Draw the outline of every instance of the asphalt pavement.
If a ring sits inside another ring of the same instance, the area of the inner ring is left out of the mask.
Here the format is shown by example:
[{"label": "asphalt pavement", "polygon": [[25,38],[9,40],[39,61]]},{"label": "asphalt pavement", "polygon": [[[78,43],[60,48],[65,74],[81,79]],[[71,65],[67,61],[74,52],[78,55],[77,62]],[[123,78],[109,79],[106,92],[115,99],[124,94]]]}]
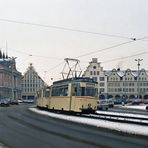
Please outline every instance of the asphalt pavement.
[{"label": "asphalt pavement", "polygon": [[109,130],[99,128],[90,126],[57,119],[52,118],[34,113],[27,109],[33,104],[22,104],[20,105],[15,105],[8,107],[0,107],[0,143],[2,143],[6,146],[10,148],[108,148],[112,147],[117,148],[144,148],[148,147],[148,137],[140,137],[136,136]]}]

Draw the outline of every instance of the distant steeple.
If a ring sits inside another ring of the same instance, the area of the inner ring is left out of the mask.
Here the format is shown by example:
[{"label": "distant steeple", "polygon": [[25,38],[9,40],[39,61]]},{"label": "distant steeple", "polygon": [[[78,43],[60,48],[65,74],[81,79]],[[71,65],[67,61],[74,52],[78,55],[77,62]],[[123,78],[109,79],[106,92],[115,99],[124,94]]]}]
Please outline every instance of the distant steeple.
[{"label": "distant steeple", "polygon": [[6,57],[4,58],[8,59],[8,54],[6,52]]},{"label": "distant steeple", "polygon": [[2,59],[2,53],[0,48],[0,59]]},{"label": "distant steeple", "polygon": [[8,59],[8,54],[7,49],[8,51],[8,45],[6,40],[6,59]]},{"label": "distant steeple", "polygon": [[5,59],[5,53],[3,52],[2,58]]}]

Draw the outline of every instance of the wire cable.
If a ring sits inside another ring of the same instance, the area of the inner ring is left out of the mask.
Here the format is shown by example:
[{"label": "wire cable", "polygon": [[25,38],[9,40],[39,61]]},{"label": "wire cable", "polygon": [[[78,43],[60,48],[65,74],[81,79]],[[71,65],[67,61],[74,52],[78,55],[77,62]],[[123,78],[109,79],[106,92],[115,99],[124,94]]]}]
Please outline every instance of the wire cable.
[{"label": "wire cable", "polygon": [[137,41],[138,41],[148,38],[148,37],[143,37],[141,38],[129,38],[132,40],[129,41],[120,43],[112,46],[101,49],[90,52],[87,53],[76,57],[76,58],[80,58],[86,56],[100,52],[102,52],[106,50],[107,50],[121,46],[127,44]]},{"label": "wire cable", "polygon": [[70,31],[83,33],[92,34],[104,36],[117,38],[130,39],[131,39],[131,38],[123,36],[118,35],[108,34],[96,32],[89,31],[76,29],[63,27],[51,25],[46,25],[37,23],[33,23],[21,21],[12,20],[8,19],[4,19],[0,18],[0,21],[12,23],[22,24],[27,25],[35,26],[49,28],[60,29],[61,30]]},{"label": "wire cable", "polygon": [[129,56],[118,58],[113,59],[101,62],[102,63],[106,63],[120,60],[129,58],[141,55],[146,54],[148,54],[148,52],[143,52],[139,53]]},{"label": "wire cable", "polygon": [[102,52],[106,50],[107,50],[118,47],[123,45],[128,44],[132,42],[135,42],[135,40],[130,41],[124,42],[123,42],[112,46],[101,49],[90,52],[87,53],[76,57],[76,58],[80,58],[86,56],[100,52]]},{"label": "wire cable", "polygon": [[62,62],[61,62],[53,67],[47,70],[47,72],[51,71],[62,65],[64,62],[63,60]]},{"label": "wire cable", "polygon": [[9,50],[12,50],[16,52],[24,55],[24,54],[31,57],[32,55],[32,57],[36,57],[43,58],[50,59],[63,60],[61,58],[53,57],[51,57],[39,55],[32,54],[27,52],[23,52],[15,49],[10,49],[9,47]]}]

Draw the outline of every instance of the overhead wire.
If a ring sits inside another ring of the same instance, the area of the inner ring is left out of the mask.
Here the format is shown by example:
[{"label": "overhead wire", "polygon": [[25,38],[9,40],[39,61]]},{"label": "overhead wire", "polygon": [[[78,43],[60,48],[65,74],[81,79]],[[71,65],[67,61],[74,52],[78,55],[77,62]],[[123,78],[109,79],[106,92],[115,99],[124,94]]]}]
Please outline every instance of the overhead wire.
[{"label": "overhead wire", "polygon": [[[96,32],[89,31],[76,29],[64,27],[51,25],[46,25],[37,23],[33,23],[21,21],[12,20],[8,19],[4,19],[0,18],[0,21],[12,23],[14,23],[28,25],[36,26],[41,27],[51,28],[63,30],[68,31],[78,32],[82,33],[93,34],[104,36],[110,37],[121,38],[126,39],[130,39],[130,41],[124,42],[101,49],[90,52],[87,53],[76,57],[76,58],[80,58],[86,56],[96,53],[101,52],[114,48],[119,47],[123,45],[131,43],[136,41],[139,40],[148,41],[144,39],[147,39],[148,37],[138,38],[139,39],[135,38],[131,38],[123,36],[111,34],[108,34]],[[34,56],[44,58],[51,58],[58,59],[55,57],[49,57],[37,55],[27,53],[19,51],[16,52],[18,52],[29,55],[30,56]],[[52,70],[57,67],[61,65],[64,62],[62,62],[52,68],[49,70]],[[110,61],[118,60],[121,58],[115,58],[117,59],[107,60]],[[132,56],[126,56],[128,57],[124,57],[121,59],[127,58]],[[139,53],[141,54],[145,54],[148,52],[143,52],[145,53]],[[135,56],[140,55],[138,54],[134,54],[136,55],[132,55]]]},{"label": "overhead wire", "polygon": [[[100,52],[110,49],[118,47],[123,45],[126,44],[130,43],[137,40],[142,40],[148,38],[148,37],[138,38],[140,39],[125,37],[126,36],[122,36],[107,34],[96,32],[94,32],[82,30],[69,28],[56,26],[49,25],[45,25],[37,23],[33,23],[21,21],[12,20],[8,19],[4,19],[0,18],[0,21],[8,22],[13,23],[15,23],[29,25],[36,26],[52,28],[65,30],[70,31],[82,32],[84,33],[95,34],[111,37],[116,37],[120,38],[129,39],[133,41],[129,41],[121,43],[105,48],[91,52],[75,57],[78,58],[83,57],[85,56],[99,52]],[[41,57],[43,56],[35,55],[33,56]],[[44,58],[48,58],[50,57],[46,57]]]},{"label": "overhead wire", "polygon": [[62,62],[61,62],[53,67],[47,70],[47,72],[51,71],[62,65],[64,62],[63,60]]},{"label": "overhead wire", "polygon": [[135,40],[133,40],[131,41],[123,42],[118,44],[112,45],[112,46],[101,49],[96,50],[91,52],[85,53],[87,54],[83,54],[81,55],[76,57],[76,58],[80,58],[86,56],[100,52],[114,48],[127,44],[132,43],[130,42],[135,42]]},{"label": "overhead wire", "polygon": [[76,57],[76,58],[80,58],[86,56],[100,52],[101,52],[114,48],[119,47],[123,45],[131,43],[137,41],[142,40],[146,38],[148,38],[148,37],[144,37],[140,38],[129,38],[132,40],[125,42],[123,42],[118,44],[112,45],[112,46],[101,49],[96,50],[91,52],[85,53],[87,54],[83,54],[81,55]]},{"label": "overhead wire", "polygon": [[51,28],[63,30],[68,31],[78,32],[82,33],[93,34],[104,36],[117,38],[130,39],[131,39],[131,38],[124,36],[116,35],[112,34],[108,34],[104,33],[96,32],[84,30],[76,29],[64,27],[51,25],[47,25],[36,23],[27,22],[21,21],[12,20],[8,19],[4,19],[0,18],[0,21],[12,23],[22,24],[27,25],[35,26],[47,28]]},{"label": "overhead wire", "polygon": [[[16,52],[20,53],[24,55],[24,54],[28,56],[37,57],[41,58],[54,59],[61,60],[61,58],[54,57],[44,56],[33,54],[27,52],[21,51],[14,49],[10,49],[9,47],[9,50],[12,50]],[[0,49],[1,49],[1,48],[0,47]]]},{"label": "overhead wire", "polygon": [[119,58],[117,58],[105,61],[101,62],[102,63],[106,63],[115,61],[129,58],[141,55],[146,54],[148,54],[148,52],[142,52],[140,53],[139,53],[132,55]]}]

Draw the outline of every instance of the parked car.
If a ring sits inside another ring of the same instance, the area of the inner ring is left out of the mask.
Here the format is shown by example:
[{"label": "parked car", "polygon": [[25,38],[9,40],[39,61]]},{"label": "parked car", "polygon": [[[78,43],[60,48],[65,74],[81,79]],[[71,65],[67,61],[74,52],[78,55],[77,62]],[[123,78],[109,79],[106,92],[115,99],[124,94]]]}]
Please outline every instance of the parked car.
[{"label": "parked car", "polygon": [[12,105],[18,105],[18,100],[12,99],[10,101],[11,106]]},{"label": "parked car", "polygon": [[109,107],[109,108],[113,108],[114,107],[114,103],[113,98],[108,98],[110,99],[107,99]]},{"label": "parked car", "polygon": [[34,99],[24,99],[23,102],[26,103],[34,103]]},{"label": "parked car", "polygon": [[97,109],[100,110],[108,110],[109,106],[108,101],[107,99],[99,99],[97,102]]},{"label": "parked car", "polygon": [[0,106],[4,107],[8,107],[9,106],[9,102],[7,100],[3,99],[1,100],[0,101]]},{"label": "parked car", "polygon": [[142,103],[143,103],[142,99],[135,99],[132,101],[132,105],[138,105]]},{"label": "parked car", "polygon": [[148,111],[148,104],[146,107],[146,111]]},{"label": "parked car", "polygon": [[23,100],[22,99],[18,99],[18,103],[23,103]]}]

